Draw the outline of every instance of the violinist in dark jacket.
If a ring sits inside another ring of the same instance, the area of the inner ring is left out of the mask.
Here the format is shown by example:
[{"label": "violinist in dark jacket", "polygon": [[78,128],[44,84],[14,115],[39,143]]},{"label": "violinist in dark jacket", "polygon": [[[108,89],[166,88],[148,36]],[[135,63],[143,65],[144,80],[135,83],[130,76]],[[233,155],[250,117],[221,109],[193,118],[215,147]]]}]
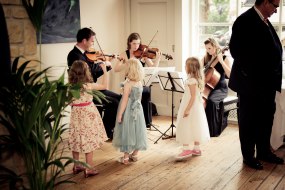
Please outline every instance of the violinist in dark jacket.
[{"label": "violinist in dark jacket", "polygon": [[[98,65],[102,64],[106,64],[107,66],[107,71],[111,70],[112,68],[111,63],[108,61],[104,62],[100,61],[95,63],[94,60],[89,60],[86,54],[91,47],[93,47],[95,40],[95,32],[93,31],[89,28],[83,28],[78,31],[76,38],[77,36],[77,42],[73,49],[69,52],[67,59],[68,64],[69,68],[73,63],[76,60],[81,60],[85,61],[88,65],[92,74],[94,82],[96,82],[99,77],[103,75],[103,73],[102,68]],[[116,118],[116,114],[121,95],[120,95],[108,90],[102,90],[101,92],[105,95],[108,102],[103,102],[105,108],[103,120],[107,135],[109,139],[113,139],[113,129],[115,125]],[[99,103],[94,100],[95,104],[99,104]]]},{"label": "violinist in dark jacket", "polygon": [[263,167],[261,161],[278,164],[283,164],[284,160],[271,152],[270,140],[275,109],[275,99],[276,91],[281,91],[282,73],[282,49],[280,41],[272,25],[268,19],[272,14],[276,13],[279,6],[280,0],[256,0],[255,5],[247,11],[239,16],[234,23],[232,30],[232,34],[229,47],[234,61],[228,86],[238,94],[239,102],[239,115],[238,119],[239,125],[239,132],[241,148],[244,163],[250,167],[261,170]]}]

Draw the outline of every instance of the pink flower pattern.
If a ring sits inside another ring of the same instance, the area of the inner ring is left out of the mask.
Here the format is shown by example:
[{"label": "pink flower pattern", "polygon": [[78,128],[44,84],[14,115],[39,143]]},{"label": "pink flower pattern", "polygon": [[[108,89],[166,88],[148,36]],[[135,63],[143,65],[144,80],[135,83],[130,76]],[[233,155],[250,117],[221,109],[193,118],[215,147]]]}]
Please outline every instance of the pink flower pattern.
[{"label": "pink flower pattern", "polygon": [[96,107],[92,101],[93,100],[93,96],[87,93],[82,92],[80,98],[73,101],[73,104],[78,104],[87,102],[91,102],[93,103],[86,106],[73,106],[71,112],[70,119],[69,138],[68,142],[70,150],[75,152],[88,153],[93,151],[101,147],[106,140],[108,139],[106,133],[101,117]]}]

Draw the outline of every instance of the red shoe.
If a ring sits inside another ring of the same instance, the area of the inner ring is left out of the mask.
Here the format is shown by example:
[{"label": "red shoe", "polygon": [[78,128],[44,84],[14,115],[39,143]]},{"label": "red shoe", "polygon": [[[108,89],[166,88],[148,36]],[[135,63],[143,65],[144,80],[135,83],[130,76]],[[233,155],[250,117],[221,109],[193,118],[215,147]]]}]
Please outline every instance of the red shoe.
[{"label": "red shoe", "polygon": [[192,156],[192,150],[184,150],[176,157],[179,159],[187,158],[188,157]]},{"label": "red shoe", "polygon": [[201,154],[201,150],[192,150],[192,154],[196,156],[200,156]]},{"label": "red shoe", "polygon": [[73,169],[73,174],[77,174],[85,170],[85,168],[81,166],[74,166]]},{"label": "red shoe", "polygon": [[91,176],[93,176],[99,174],[99,171],[95,169],[89,170],[90,169],[85,169],[84,172],[85,178],[87,178]]}]

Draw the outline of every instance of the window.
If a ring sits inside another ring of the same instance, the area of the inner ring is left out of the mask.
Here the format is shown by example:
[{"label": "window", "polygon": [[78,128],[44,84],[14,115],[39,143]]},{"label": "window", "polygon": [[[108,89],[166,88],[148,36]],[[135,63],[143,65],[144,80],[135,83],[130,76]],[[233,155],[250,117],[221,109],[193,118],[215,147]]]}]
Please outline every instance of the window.
[{"label": "window", "polygon": [[237,0],[199,0],[199,33],[198,31],[199,37],[199,43],[198,41],[200,51],[199,52],[200,56],[204,55],[205,51],[203,42],[208,38],[211,37],[215,38],[221,46],[225,46],[229,42],[231,34],[231,28],[232,24],[235,19],[237,14],[236,4]]},{"label": "window", "polygon": [[[198,6],[199,6],[198,16],[199,20],[198,25],[199,30],[198,33],[199,54],[201,57],[204,55],[205,51],[203,42],[209,37],[215,38],[221,46],[225,46],[229,42],[231,34],[231,28],[233,23],[238,16],[250,8],[254,5],[255,0],[199,0]],[[273,14],[269,19],[283,43],[283,48],[285,45],[285,0],[280,1],[280,6],[277,10],[277,14]]]}]

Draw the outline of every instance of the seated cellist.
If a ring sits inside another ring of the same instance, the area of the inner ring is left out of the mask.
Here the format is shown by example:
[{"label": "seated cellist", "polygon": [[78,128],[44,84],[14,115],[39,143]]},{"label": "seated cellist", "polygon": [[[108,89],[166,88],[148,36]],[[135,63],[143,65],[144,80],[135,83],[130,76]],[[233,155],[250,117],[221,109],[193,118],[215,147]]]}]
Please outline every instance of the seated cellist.
[{"label": "seated cellist", "polygon": [[[227,83],[225,79],[230,77],[231,68],[231,64],[228,57],[224,55],[219,45],[216,40],[212,38],[208,38],[204,43],[206,51],[206,53],[201,62],[204,66],[208,64],[206,63],[212,62],[211,67],[215,69],[215,73],[216,71],[220,76],[215,80],[217,80],[217,84],[213,88],[206,99],[206,105],[205,110],[207,118],[211,136],[217,136],[217,134],[215,134],[215,130],[217,129],[221,126],[222,118],[219,105],[227,96],[228,92],[228,88]],[[205,74],[205,78],[208,78],[206,72]]]}]

